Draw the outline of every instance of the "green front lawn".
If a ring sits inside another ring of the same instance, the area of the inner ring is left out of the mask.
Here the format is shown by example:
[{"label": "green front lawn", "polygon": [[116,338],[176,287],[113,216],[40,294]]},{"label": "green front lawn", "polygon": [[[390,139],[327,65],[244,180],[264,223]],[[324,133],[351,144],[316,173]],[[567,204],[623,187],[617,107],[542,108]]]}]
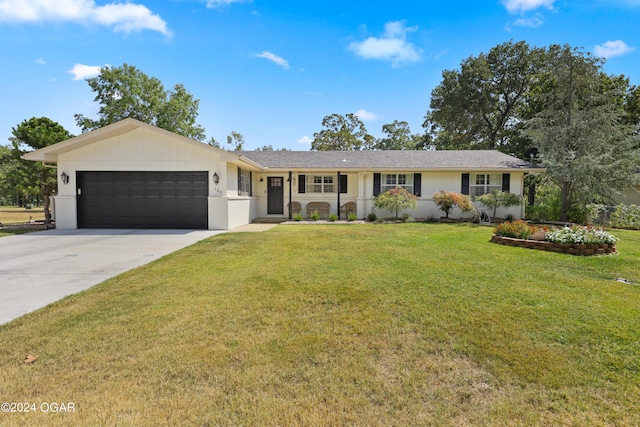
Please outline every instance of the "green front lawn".
[{"label": "green front lawn", "polygon": [[[614,281],[620,276],[640,283],[640,232],[617,231],[619,255],[585,258],[489,244],[492,229],[468,224],[373,225],[283,225],[263,233],[224,233],[0,327],[0,402],[74,402],[75,413],[0,413],[0,425],[457,425],[638,425],[640,419],[640,287]],[[22,363],[28,354],[39,356],[35,363]]]}]

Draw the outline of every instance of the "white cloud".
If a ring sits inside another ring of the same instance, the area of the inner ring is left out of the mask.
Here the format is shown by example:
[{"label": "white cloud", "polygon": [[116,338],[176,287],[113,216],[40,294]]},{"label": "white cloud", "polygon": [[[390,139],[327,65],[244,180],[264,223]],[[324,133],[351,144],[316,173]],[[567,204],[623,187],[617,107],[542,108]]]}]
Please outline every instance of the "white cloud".
[{"label": "white cloud", "polygon": [[306,135],[297,140],[296,142],[300,144],[307,145],[311,145],[313,139],[310,138]]},{"label": "white cloud", "polygon": [[554,4],[556,0],[502,0],[503,5],[504,5],[508,12],[514,14],[519,13],[523,13],[528,11],[537,9],[543,7],[552,10]]},{"label": "white cloud", "polygon": [[290,68],[288,61],[270,52],[266,51],[263,52],[259,54],[255,54],[254,56],[266,59],[275,63],[286,69]]},{"label": "white cloud", "polygon": [[513,23],[514,26],[527,27],[532,28],[536,28],[542,25],[543,23],[542,15],[538,14],[534,17],[530,18],[523,18],[515,20]]},{"label": "white cloud", "polygon": [[92,66],[80,64],[77,63],[67,72],[73,75],[73,80],[81,80],[90,78],[98,76],[100,74],[101,68],[100,66]]},{"label": "white cloud", "polygon": [[606,59],[618,56],[624,55],[633,51],[634,49],[621,40],[614,41],[608,41],[600,45],[596,45],[594,48],[594,53],[596,56],[606,58]]},{"label": "white cloud", "polygon": [[41,65],[46,65],[46,61],[45,61],[41,58],[38,59],[34,61],[34,62]]},{"label": "white cloud", "polygon": [[373,121],[378,119],[378,118],[374,113],[367,111],[363,109],[361,109],[354,113],[357,117],[364,121]]},{"label": "white cloud", "polygon": [[207,8],[213,8],[222,7],[235,3],[242,3],[249,2],[252,0],[206,0]]},{"label": "white cloud", "polygon": [[384,33],[381,38],[374,37],[370,37],[360,42],[353,42],[349,44],[349,49],[355,52],[357,55],[366,59],[378,59],[391,61],[393,66],[396,67],[405,64],[418,62],[421,58],[421,50],[410,43],[406,39],[408,33],[417,31],[417,27],[405,27],[405,21],[394,21],[386,24]]},{"label": "white cloud", "polygon": [[27,22],[31,23],[49,21],[68,21],[86,24],[98,24],[113,27],[115,31],[128,33],[133,31],[150,30],[157,31],[167,36],[171,34],[165,21],[158,15],[153,13],[145,6],[128,2],[122,3],[112,3],[102,6],[97,6],[93,0],[0,0],[0,21],[9,22]]}]

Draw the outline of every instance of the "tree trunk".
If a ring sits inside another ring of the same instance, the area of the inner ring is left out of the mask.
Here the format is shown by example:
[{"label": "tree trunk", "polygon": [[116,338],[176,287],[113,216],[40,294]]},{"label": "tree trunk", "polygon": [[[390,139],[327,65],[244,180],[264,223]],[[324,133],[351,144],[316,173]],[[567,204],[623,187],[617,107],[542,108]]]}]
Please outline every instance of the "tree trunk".
[{"label": "tree trunk", "polygon": [[571,206],[570,189],[570,185],[566,182],[561,185],[561,205],[560,218],[559,218],[561,222],[568,222],[568,212]]},{"label": "tree trunk", "polygon": [[48,194],[44,194],[43,197],[43,207],[45,218],[45,224],[49,225],[51,221],[50,202],[50,197]]}]

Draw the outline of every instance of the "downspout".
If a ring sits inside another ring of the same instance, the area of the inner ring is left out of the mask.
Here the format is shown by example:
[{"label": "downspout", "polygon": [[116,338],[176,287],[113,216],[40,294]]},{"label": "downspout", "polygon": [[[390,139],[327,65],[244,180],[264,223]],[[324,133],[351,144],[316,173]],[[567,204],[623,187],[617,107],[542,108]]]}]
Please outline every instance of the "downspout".
[{"label": "downspout", "polygon": [[292,220],[292,171],[288,172],[289,192],[289,196],[288,211],[288,216],[289,220]]}]

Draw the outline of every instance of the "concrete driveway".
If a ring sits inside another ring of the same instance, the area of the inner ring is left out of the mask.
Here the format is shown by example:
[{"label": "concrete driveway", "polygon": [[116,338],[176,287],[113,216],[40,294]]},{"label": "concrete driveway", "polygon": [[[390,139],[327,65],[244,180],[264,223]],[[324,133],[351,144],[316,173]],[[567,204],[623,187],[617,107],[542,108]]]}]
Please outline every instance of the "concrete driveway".
[{"label": "concrete driveway", "polygon": [[203,239],[224,232],[212,230],[82,230],[50,230],[0,238],[0,325],[70,295],[86,289],[123,272],[145,264]]}]

